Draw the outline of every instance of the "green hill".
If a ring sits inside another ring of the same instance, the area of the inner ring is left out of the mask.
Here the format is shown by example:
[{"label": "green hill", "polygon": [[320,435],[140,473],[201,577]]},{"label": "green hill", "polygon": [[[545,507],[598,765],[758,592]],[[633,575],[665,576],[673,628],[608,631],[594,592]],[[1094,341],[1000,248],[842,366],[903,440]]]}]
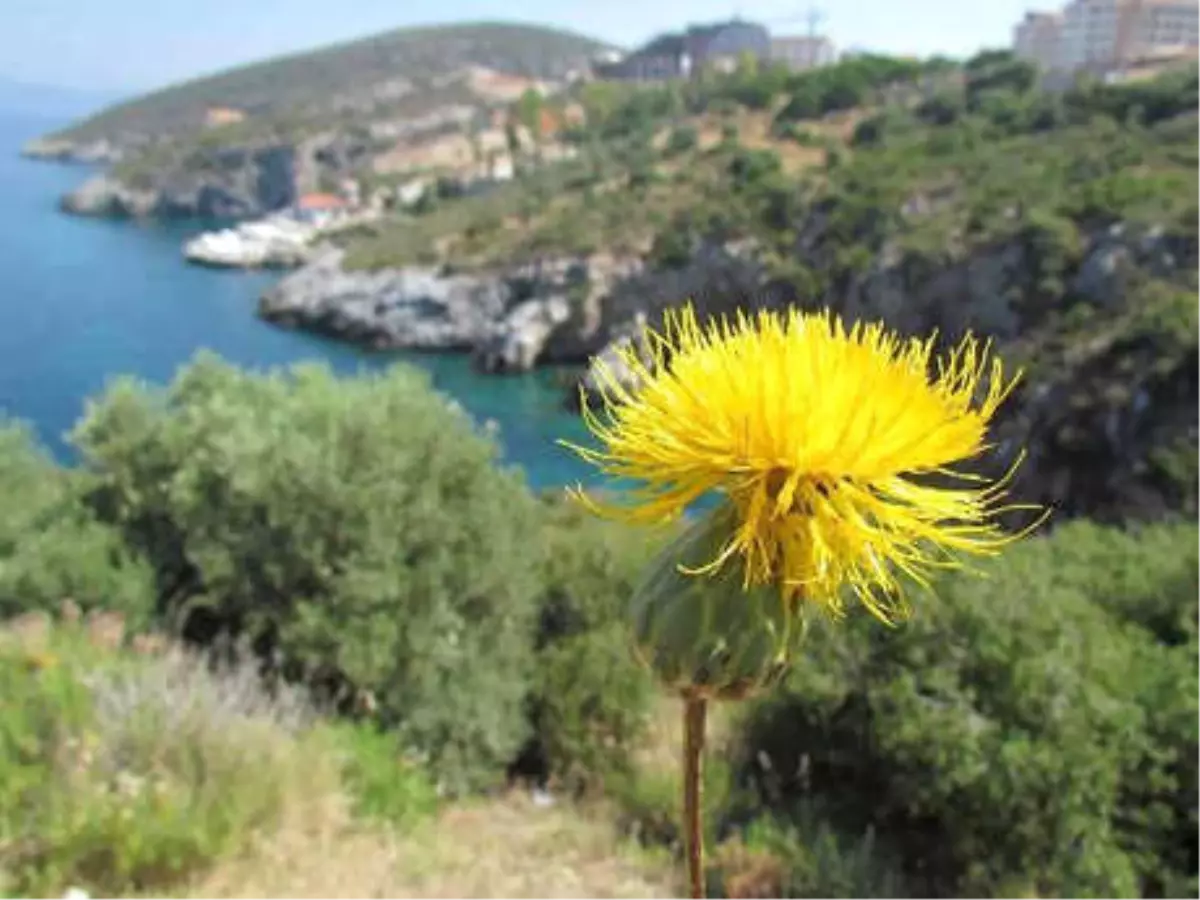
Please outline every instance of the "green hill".
[{"label": "green hill", "polygon": [[582,66],[606,45],[581,35],[540,26],[497,23],[468,24],[400,29],[364,39],[264,61],[172,86],[112,107],[61,132],[57,137],[70,141],[120,140],[129,135],[156,135],[186,131],[199,125],[207,107],[233,106],[255,117],[305,116],[364,110],[437,87],[439,77],[475,65],[526,77],[557,79]]}]

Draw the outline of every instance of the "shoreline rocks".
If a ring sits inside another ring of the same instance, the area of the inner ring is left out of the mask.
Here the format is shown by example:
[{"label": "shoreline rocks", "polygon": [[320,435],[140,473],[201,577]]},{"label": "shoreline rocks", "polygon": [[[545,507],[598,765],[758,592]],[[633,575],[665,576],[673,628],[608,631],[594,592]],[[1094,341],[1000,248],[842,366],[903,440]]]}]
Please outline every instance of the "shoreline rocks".
[{"label": "shoreline rocks", "polygon": [[414,349],[468,351],[490,336],[492,325],[504,312],[506,298],[499,283],[470,276],[445,276],[430,268],[413,267],[375,272],[346,271],[342,266],[343,251],[330,249],[265,292],[260,299],[258,310],[260,317],[286,327],[299,327],[361,343],[376,349]]},{"label": "shoreline rocks", "polygon": [[86,216],[125,218],[157,217],[162,218],[240,219],[263,217],[291,206],[298,197],[297,150],[289,144],[264,146],[214,148],[161,168],[144,172],[131,184],[129,175],[108,172],[94,176],[60,199],[60,208],[65,212]]},{"label": "shoreline rocks", "polygon": [[444,268],[408,267],[370,271],[346,271],[343,251],[326,247],[316,257],[263,294],[258,309],[260,317],[283,326],[303,328],[380,349],[419,349],[470,352],[477,368],[490,373],[520,373],[545,364],[585,365],[613,341],[628,338],[630,323],[644,322],[665,307],[691,296],[701,312],[721,309],[731,295],[751,298],[763,284],[764,270],[746,253],[726,248],[709,248],[686,267],[665,271],[648,271],[640,260],[602,255],[544,260],[492,272],[449,274]]},{"label": "shoreline rocks", "polygon": [[60,201],[60,210],[74,215],[117,218],[142,218],[153,214],[158,204],[158,199],[153,192],[133,189],[107,175],[98,175],[87,180],[79,187],[65,195]]},{"label": "shoreline rocks", "polygon": [[20,155],[25,158],[87,165],[110,164],[117,162],[122,158],[122,151],[107,140],[102,139],[82,144],[59,138],[47,137],[33,140],[27,143],[21,148]]}]

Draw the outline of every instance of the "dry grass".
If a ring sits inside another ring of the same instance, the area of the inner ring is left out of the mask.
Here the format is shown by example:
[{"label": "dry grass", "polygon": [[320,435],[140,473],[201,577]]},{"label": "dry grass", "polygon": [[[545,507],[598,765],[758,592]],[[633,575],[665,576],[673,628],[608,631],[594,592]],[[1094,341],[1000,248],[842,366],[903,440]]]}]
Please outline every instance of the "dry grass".
[{"label": "dry grass", "polygon": [[[694,123],[698,127],[699,147],[707,150],[721,142],[722,127],[728,122],[737,128],[739,144],[751,149],[768,149],[778,153],[784,172],[793,175],[824,164],[825,152],[822,148],[804,146],[792,140],[775,137],[771,133],[772,125],[781,103],[765,111],[740,110],[731,120],[713,114],[698,118]],[[873,111],[869,109],[855,109],[830,115],[822,119],[798,123],[802,128],[816,136],[832,138],[842,143],[849,141],[858,123]]]},{"label": "dry grass", "polygon": [[[648,851],[618,833],[616,812],[599,801],[579,806],[562,800],[549,807],[537,806],[523,790],[499,797],[450,805],[435,818],[403,834],[355,824],[334,805],[318,821],[295,819],[290,826],[264,840],[241,858],[224,863],[203,880],[186,887],[187,897],[667,897],[679,895],[678,867],[666,851]],[[637,762],[648,769],[672,773],[679,765],[681,722],[678,700],[663,696]],[[710,712],[709,744],[716,748],[726,739],[731,721],[730,709],[717,703]]]},{"label": "dry grass", "polygon": [[437,818],[404,835],[353,828],[335,818],[286,829],[243,858],[224,865],[184,892],[191,897],[666,897],[678,894],[671,861],[657,858],[619,839],[609,814],[601,807],[579,807],[564,803],[547,808],[538,807],[523,793],[515,792],[503,797],[447,807]]}]

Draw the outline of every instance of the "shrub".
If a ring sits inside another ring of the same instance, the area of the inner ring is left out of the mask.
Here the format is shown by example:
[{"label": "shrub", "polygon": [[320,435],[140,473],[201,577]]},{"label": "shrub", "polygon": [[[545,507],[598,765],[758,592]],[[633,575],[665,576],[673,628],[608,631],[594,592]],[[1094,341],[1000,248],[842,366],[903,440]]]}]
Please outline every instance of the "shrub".
[{"label": "shrub", "polygon": [[698,143],[698,135],[696,129],[691,126],[682,126],[672,130],[665,147],[665,154],[670,155],[678,155],[694,149]]},{"label": "shrub", "polygon": [[625,625],[626,603],[654,548],[654,540],[633,529],[598,520],[573,504],[549,501],[541,534],[544,552],[541,574],[542,590],[534,688],[529,701],[535,742],[526,752],[539,759],[546,775],[571,790],[602,786],[610,777],[629,770],[629,754],[643,733],[653,694],[653,681],[632,656]]},{"label": "shrub", "polygon": [[1037,79],[1037,71],[1035,66],[1014,56],[1010,51],[982,51],[965,64],[966,80],[966,100],[968,108],[973,110],[981,107],[990,94],[1024,94],[1033,88]]},{"label": "shrub", "polygon": [[743,188],[755,186],[780,173],[782,166],[778,153],[768,149],[758,149],[738,148],[734,152],[728,166],[728,171],[734,185],[739,188]]},{"label": "shrub", "polygon": [[863,120],[856,126],[851,143],[855,146],[871,146],[881,144],[911,129],[913,125],[913,119],[907,111],[895,109],[889,109]]},{"label": "shrub", "polygon": [[1058,298],[1066,291],[1066,280],[1070,272],[1074,270],[1082,256],[1083,242],[1074,221],[1049,211],[1035,208],[1027,211],[1020,236],[1029,254],[1032,279],[1038,291],[1045,297]]},{"label": "shrub", "polygon": [[427,377],[401,366],[382,376],[339,381],[321,367],[299,367],[286,374],[246,375],[206,355],[180,374],[167,391],[150,391],[122,381],[89,410],[74,436],[98,482],[90,500],[101,516],[121,528],[130,544],[143,551],[155,569],[164,614],[191,639],[209,642],[221,633],[241,634],[273,665],[326,691],[373,696],[381,722],[395,727],[404,746],[425,755],[448,792],[494,783],[526,734],[520,706],[526,693],[537,549],[528,537],[534,521],[533,500],[514,476],[494,468],[495,447],[429,388]]},{"label": "shrub", "polygon": [[[840,625],[814,627],[810,649],[784,689],[755,708],[745,735],[741,770],[759,789],[764,802],[786,819],[818,803],[828,809],[841,833],[862,833],[869,827],[904,860],[909,889],[928,895],[993,895],[1031,889],[1042,895],[1167,895],[1193,890],[1196,873],[1195,763],[1197,752],[1195,641],[1163,642],[1197,616],[1196,528],[1166,525],[1129,535],[1080,522],[1011,550],[981,578],[947,577],[913,621],[892,632],[860,616]],[[1150,630],[1130,622],[1144,620],[1156,623]]]},{"label": "shrub", "polygon": [[681,228],[677,223],[673,223],[656,234],[646,260],[655,267],[662,269],[675,269],[682,268],[690,262],[694,251],[693,235],[689,229]]},{"label": "shrub", "polygon": [[860,837],[849,839],[835,832],[823,817],[805,815],[796,823],[780,823],[769,818],[755,820],[739,835],[718,847],[709,877],[714,896],[733,897],[813,897],[895,898],[905,896],[904,880],[894,855],[881,848],[870,830]]},{"label": "shrub", "polygon": [[25,426],[0,422],[0,619],[34,611],[52,612],[68,597],[84,612],[101,607],[122,613],[134,627],[147,621],[153,609],[152,577],[147,565],[123,547],[119,533],[96,520],[80,500],[85,481],[55,465],[34,443]]},{"label": "shrub", "polygon": [[965,110],[961,96],[942,91],[926,99],[917,107],[916,114],[917,118],[929,124],[939,126],[946,126],[955,123],[962,115]]},{"label": "shrub", "polygon": [[381,821],[391,825],[406,826],[434,812],[438,801],[435,786],[421,768],[405,756],[395,734],[383,731],[368,723],[341,722],[324,726],[339,760],[342,784],[354,802],[353,812],[359,817]]},{"label": "shrub", "polygon": [[272,827],[289,811],[301,815],[306,806],[337,795],[336,771],[301,730],[297,706],[262,695],[253,672],[218,677],[194,658],[177,654],[140,658],[117,657],[89,644],[76,629],[55,630],[40,647],[9,640],[0,649],[0,861],[0,889],[20,895],[55,895],[72,884],[109,897],[159,891],[192,875],[230,851],[243,848],[259,830]]}]

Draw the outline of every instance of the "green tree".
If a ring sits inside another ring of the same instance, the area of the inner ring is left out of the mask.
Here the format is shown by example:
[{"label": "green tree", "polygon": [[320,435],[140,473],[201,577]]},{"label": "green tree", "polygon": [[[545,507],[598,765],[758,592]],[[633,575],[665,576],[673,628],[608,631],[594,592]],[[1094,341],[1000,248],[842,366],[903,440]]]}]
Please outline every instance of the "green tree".
[{"label": "green tree", "polygon": [[323,690],[373,695],[380,718],[412,752],[425,756],[447,790],[461,790],[493,783],[527,734],[524,720],[538,549],[528,538],[536,520],[534,502],[515,475],[496,469],[494,444],[476,433],[466,415],[450,410],[423,374],[400,365],[384,375],[340,382],[322,367],[307,366],[265,376],[242,373],[205,354],[181,373],[166,391],[151,391],[126,380],[112,387],[75,430],[74,437],[97,484],[90,501],[154,565],[161,613],[197,641],[232,632],[250,638],[264,659]]},{"label": "green tree", "polygon": [[118,532],[96,519],[82,501],[89,480],[80,474],[61,469],[36,445],[25,425],[0,421],[0,619],[31,611],[56,612],[64,599],[71,598],[81,610],[105,609],[122,613],[133,630],[145,624],[153,612],[154,599],[151,572],[137,554],[127,551]]},{"label": "green tree", "polygon": [[517,120],[528,130],[534,143],[539,143],[541,138],[541,118],[544,107],[544,101],[541,93],[530,88],[525,90],[515,104],[515,112]]}]

